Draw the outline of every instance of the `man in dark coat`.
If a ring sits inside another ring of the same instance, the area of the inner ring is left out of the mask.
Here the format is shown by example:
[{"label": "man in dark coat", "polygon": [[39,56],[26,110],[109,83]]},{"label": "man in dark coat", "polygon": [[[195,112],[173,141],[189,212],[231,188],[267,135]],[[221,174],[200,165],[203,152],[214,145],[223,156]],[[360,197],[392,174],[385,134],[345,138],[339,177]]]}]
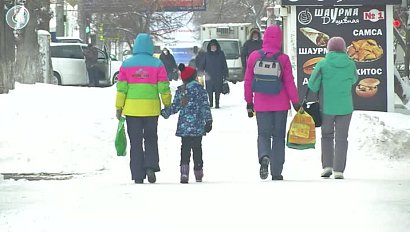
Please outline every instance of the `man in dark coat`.
[{"label": "man in dark coat", "polygon": [[241,58],[243,70],[244,74],[245,73],[247,65],[247,60],[250,55],[253,51],[258,50],[262,48],[262,43],[261,34],[258,28],[253,28],[250,33],[250,38],[245,42],[241,51]]},{"label": "man in dark coat", "polygon": [[99,71],[97,66],[98,58],[98,52],[97,48],[92,45],[93,44],[88,44],[87,48],[85,49],[84,49],[83,53],[85,57],[85,61],[88,74],[89,78],[89,85],[94,87],[98,85],[98,71]]},{"label": "man in dark coat", "polygon": [[221,95],[224,80],[228,77],[228,68],[224,52],[221,49],[220,45],[216,39],[212,39],[207,46],[207,51],[201,61],[200,70],[204,70],[205,74],[205,83],[206,89],[208,93],[209,98],[210,106],[213,107],[213,93],[215,93],[215,108],[220,108],[220,93]]},{"label": "man in dark coat", "polygon": [[168,77],[169,82],[170,81],[173,79],[174,79],[174,76],[177,72],[177,65],[173,55],[171,54],[167,48],[164,48],[161,53],[159,58],[163,63],[166,69]]}]

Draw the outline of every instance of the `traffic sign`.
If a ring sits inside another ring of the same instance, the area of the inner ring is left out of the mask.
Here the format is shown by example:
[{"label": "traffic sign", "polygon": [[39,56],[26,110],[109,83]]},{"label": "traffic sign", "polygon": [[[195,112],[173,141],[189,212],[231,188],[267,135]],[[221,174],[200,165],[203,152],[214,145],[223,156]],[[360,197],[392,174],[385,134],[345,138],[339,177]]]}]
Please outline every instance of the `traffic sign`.
[{"label": "traffic sign", "polygon": [[22,29],[28,24],[30,17],[29,11],[24,6],[20,5],[17,5],[8,10],[6,16],[6,21],[8,25],[12,28],[16,30],[18,30]]}]

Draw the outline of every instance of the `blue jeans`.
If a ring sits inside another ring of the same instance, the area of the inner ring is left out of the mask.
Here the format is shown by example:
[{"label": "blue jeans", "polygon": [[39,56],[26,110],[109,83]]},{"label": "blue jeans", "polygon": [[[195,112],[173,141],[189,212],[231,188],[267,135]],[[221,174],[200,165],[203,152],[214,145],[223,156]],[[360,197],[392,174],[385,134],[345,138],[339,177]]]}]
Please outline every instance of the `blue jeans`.
[{"label": "blue jeans", "polygon": [[258,153],[259,163],[262,158],[266,156],[270,158],[271,166],[270,164],[271,172],[272,176],[277,176],[282,174],[283,167],[285,160],[285,138],[286,134],[287,112],[289,111],[276,111],[274,112],[257,112],[256,116],[258,128]]}]

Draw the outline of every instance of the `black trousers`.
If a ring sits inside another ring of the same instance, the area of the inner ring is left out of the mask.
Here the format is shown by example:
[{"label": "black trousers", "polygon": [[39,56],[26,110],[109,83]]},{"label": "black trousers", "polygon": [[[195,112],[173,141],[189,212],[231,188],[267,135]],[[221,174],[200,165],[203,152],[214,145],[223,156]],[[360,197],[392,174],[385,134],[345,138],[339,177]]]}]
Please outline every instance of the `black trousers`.
[{"label": "black trousers", "polygon": [[208,94],[210,106],[213,107],[214,105],[214,101],[213,103],[214,97],[214,92],[215,94],[215,106],[219,106],[220,104],[220,97],[222,90],[222,86],[223,82],[217,83],[219,82],[210,81],[206,81],[206,90]]},{"label": "black trousers", "polygon": [[88,67],[87,65],[87,70],[89,78],[89,85],[94,87],[98,86],[99,82],[98,73],[98,67],[97,67],[94,65],[89,65]]},{"label": "black trousers", "polygon": [[[221,93],[219,92],[215,92],[215,106],[219,106],[220,101],[220,97]],[[211,107],[213,107],[214,103],[213,105],[213,98],[214,100],[213,96],[214,92],[210,91],[206,91],[208,92],[209,102]]]},{"label": "black trousers", "polygon": [[195,170],[200,170],[203,168],[202,151],[202,136],[198,136],[194,137],[183,137],[181,138],[182,142],[181,149],[181,161],[180,163],[181,165],[190,163],[191,151],[192,150],[193,151],[194,169]]},{"label": "black trousers", "polygon": [[160,171],[159,163],[158,142],[157,128],[158,124],[158,116],[150,117],[138,117],[126,116],[127,127],[127,131],[129,136],[130,144],[130,167],[133,180],[141,179],[145,179],[146,173],[146,169],[151,169],[155,172]]}]

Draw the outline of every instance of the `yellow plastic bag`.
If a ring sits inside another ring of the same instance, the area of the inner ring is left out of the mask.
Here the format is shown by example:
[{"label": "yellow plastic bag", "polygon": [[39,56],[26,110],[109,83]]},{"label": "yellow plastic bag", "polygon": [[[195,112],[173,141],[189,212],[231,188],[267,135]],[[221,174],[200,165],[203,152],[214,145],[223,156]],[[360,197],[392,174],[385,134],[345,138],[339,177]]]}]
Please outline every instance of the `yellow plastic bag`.
[{"label": "yellow plastic bag", "polygon": [[315,148],[316,139],[315,128],[315,123],[312,117],[305,111],[304,112],[302,107],[296,114],[291,122],[290,127],[288,132],[287,143],[287,147],[300,150],[306,149]]}]

